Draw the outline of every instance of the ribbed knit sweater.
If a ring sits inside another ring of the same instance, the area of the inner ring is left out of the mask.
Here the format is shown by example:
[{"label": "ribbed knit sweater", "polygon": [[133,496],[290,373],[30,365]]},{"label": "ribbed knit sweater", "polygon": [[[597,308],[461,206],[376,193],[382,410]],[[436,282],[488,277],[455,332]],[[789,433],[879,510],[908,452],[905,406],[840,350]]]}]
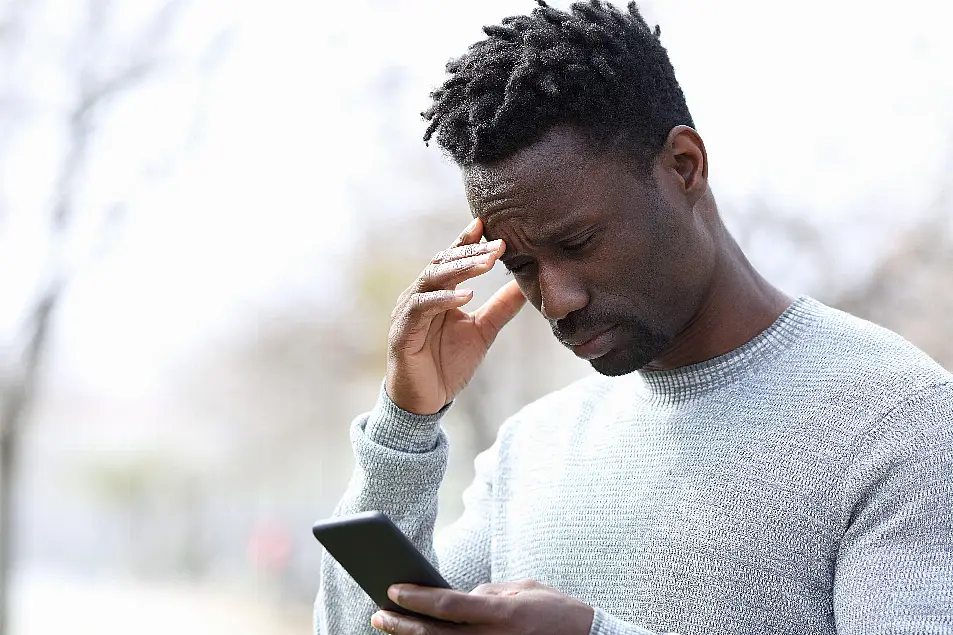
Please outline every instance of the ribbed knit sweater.
[{"label": "ribbed knit sweater", "polygon": [[[401,411],[383,391],[374,410],[354,420],[351,431],[357,467],[335,515],[378,509],[390,516],[456,589],[469,590],[482,583],[534,579],[591,605],[596,611],[590,635],[612,635],[675,632],[680,634],[917,635],[953,634],[953,377],[901,336],[802,296],[772,326],[738,349],[709,361],[669,371],[586,378],[528,405],[504,423],[493,446],[476,457],[474,481],[464,494],[465,512],[434,539],[438,491],[447,465],[448,443],[439,423],[446,409],[430,417]],[[315,632],[336,635],[377,633],[368,622],[376,606],[326,553],[315,611]]]}]

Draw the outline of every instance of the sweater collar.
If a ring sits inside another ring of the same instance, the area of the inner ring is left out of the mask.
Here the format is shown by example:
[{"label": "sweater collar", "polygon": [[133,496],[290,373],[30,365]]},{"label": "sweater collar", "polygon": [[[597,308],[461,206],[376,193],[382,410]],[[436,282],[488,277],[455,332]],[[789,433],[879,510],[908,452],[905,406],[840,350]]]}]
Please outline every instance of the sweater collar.
[{"label": "sweater collar", "polygon": [[808,296],[799,296],[768,328],[740,347],[723,355],[698,363],[666,371],[640,371],[636,373],[641,380],[639,391],[646,399],[672,403],[687,400],[713,389],[727,386],[746,376],[762,364],[776,357],[796,343],[821,315],[824,305]]}]

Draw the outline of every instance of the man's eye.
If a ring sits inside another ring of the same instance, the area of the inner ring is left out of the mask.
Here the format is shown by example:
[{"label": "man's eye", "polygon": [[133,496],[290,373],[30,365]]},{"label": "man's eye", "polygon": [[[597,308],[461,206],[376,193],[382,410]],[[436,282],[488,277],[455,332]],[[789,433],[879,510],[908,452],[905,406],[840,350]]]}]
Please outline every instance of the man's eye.
[{"label": "man's eye", "polygon": [[523,264],[511,265],[506,265],[506,269],[505,274],[508,275],[513,275],[518,273],[526,268],[530,263],[521,263]]},{"label": "man's eye", "polygon": [[592,240],[595,234],[591,234],[583,239],[567,243],[564,243],[562,247],[564,251],[572,253],[580,251],[586,247]]}]

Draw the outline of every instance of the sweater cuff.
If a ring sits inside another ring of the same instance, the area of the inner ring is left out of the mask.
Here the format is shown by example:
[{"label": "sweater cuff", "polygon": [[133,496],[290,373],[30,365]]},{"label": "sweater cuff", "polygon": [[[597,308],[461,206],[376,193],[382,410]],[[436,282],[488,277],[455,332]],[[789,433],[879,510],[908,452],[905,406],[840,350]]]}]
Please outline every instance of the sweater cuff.
[{"label": "sweater cuff", "polygon": [[600,608],[596,607],[594,610],[594,616],[589,635],[658,635],[652,631],[643,628],[629,623],[610,615]]},{"label": "sweater cuff", "polygon": [[382,383],[378,400],[375,406],[368,415],[364,430],[365,435],[370,441],[396,451],[420,454],[434,450],[438,442],[439,426],[441,420],[452,404],[452,401],[432,415],[419,415],[403,410],[392,401]]}]

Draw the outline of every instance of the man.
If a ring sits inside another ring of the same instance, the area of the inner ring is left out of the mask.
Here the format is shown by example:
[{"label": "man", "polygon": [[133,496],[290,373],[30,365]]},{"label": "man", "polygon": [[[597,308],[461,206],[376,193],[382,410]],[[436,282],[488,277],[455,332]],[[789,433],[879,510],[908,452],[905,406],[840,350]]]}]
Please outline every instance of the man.
[{"label": "man", "polygon": [[[402,294],[393,313],[386,379],[376,407],[351,425],[358,468],[336,514],[377,509],[387,514],[438,567],[455,591],[396,585],[391,595],[398,604],[438,620],[413,619],[377,610],[338,564],[325,556],[315,618],[319,634],[373,633],[372,626],[396,635],[686,634],[953,634],[953,377],[898,335],[804,297],[789,298],[756,273],[724,226],[708,183],[708,159],[663,46],[632,4],[626,12],[594,0],[561,12],[541,3],[530,15],[507,18],[448,67],[449,78],[433,96],[426,139],[434,138],[461,168],[474,221]],[[527,300],[547,318],[557,338],[599,373],[528,405],[504,424],[494,445],[479,456],[462,517],[434,540],[433,527],[448,448],[439,420],[469,381],[498,333]],[[489,270],[499,259],[515,277],[480,309],[463,311],[472,293],[457,286]],[[781,148],[752,148],[752,160],[765,160]]]}]

